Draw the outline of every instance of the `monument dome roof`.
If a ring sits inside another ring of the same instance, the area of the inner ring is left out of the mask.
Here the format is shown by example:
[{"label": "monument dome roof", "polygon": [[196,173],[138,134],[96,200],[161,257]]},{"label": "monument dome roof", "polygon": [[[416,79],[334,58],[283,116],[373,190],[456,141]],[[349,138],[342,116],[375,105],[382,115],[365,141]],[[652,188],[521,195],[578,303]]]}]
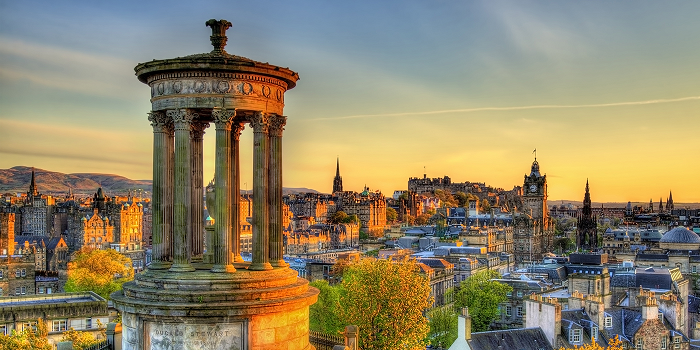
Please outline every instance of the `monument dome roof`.
[{"label": "monument dome roof", "polygon": [[169,59],[155,60],[138,64],[134,69],[139,80],[144,83],[148,83],[149,77],[154,75],[169,74],[180,71],[196,71],[209,72],[213,71],[233,73],[260,75],[279,79],[287,83],[287,89],[292,89],[299,78],[299,74],[287,68],[283,68],[266,63],[259,62],[240,56],[229,54],[224,50],[227,40],[225,31],[231,26],[230,22],[223,20],[219,21],[211,20],[206,23],[212,30],[211,42],[214,48],[211,52],[191,55]]},{"label": "monument dome roof", "polygon": [[685,243],[700,244],[700,236],[684,227],[676,227],[663,235],[659,242],[662,243]]}]

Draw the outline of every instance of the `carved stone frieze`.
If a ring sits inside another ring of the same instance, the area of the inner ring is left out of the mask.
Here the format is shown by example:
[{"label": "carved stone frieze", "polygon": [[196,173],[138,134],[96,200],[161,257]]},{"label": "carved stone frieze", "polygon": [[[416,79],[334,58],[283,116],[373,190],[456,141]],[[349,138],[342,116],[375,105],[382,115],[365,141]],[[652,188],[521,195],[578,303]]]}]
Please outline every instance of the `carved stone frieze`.
[{"label": "carved stone frieze", "polygon": [[199,77],[192,79],[168,80],[162,80],[154,81],[151,85],[151,97],[155,98],[176,95],[226,94],[237,95],[252,96],[269,99],[281,102],[284,100],[284,87],[273,84],[243,79],[231,79],[214,77],[210,78]]},{"label": "carved stone frieze", "polygon": [[209,127],[209,123],[208,122],[198,121],[193,121],[191,131],[193,140],[194,139],[202,139],[205,132],[205,129]]}]

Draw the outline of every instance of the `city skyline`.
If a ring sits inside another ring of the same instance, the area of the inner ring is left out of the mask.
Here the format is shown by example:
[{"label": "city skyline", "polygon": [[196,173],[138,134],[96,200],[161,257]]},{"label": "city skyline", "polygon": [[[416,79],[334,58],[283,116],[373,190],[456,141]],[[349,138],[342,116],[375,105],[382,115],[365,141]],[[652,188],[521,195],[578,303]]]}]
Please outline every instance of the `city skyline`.
[{"label": "city skyline", "polygon": [[[636,7],[600,2],[579,3],[478,1],[461,4],[405,2],[331,4],[312,2],[303,7],[285,3],[266,4],[207,2],[195,8],[181,3],[58,3],[28,2],[0,4],[0,155],[0,168],[22,165],[67,173],[88,172],[114,173],[134,179],[151,179],[152,135],[148,130],[149,90],[132,75],[137,63],[210,51],[209,30],[203,23],[211,17],[231,20],[227,52],[289,68],[301,74],[298,86],[286,94],[286,113],[289,118],[284,147],[285,187],[309,187],[327,193],[331,188],[338,156],[345,189],[360,191],[364,185],[387,194],[406,188],[407,177],[451,177],[454,182],[473,181],[507,189],[522,184],[523,174],[529,173],[535,147],[542,171],[548,175],[550,200],[581,200],[588,178],[594,202],[665,201],[671,189],[675,202],[700,202],[696,135],[699,128],[697,82],[700,74],[693,64],[700,58],[697,17],[700,3],[666,4],[639,2]],[[243,140],[242,184],[252,189],[250,140]],[[213,178],[213,131],[211,127],[205,136],[205,178]]]}]

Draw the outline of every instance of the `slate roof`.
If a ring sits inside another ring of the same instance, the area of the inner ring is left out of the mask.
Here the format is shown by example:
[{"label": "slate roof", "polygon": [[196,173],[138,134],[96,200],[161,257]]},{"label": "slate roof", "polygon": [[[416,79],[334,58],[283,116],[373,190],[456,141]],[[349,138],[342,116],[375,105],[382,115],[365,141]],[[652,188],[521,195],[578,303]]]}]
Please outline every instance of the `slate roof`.
[{"label": "slate roof", "polygon": [[[598,326],[590,319],[589,315],[585,313],[583,309],[574,309],[572,310],[563,310],[561,313],[561,322],[562,328],[567,329],[570,327],[582,328],[583,332],[582,336],[583,344],[592,344],[591,333],[591,326]],[[597,343],[605,348],[608,344],[606,338],[599,336]],[[562,332],[561,336],[564,338],[560,339],[564,341],[568,344],[568,332]]]},{"label": "slate roof", "polygon": [[660,241],[662,243],[686,243],[695,244],[700,243],[700,236],[684,227],[680,226],[669,231],[664,234]]},{"label": "slate roof", "polygon": [[25,242],[29,242],[29,244],[34,244],[36,241],[36,244],[41,246],[42,244],[49,250],[54,250],[62,238],[60,237],[33,236],[32,236],[15,236],[15,240],[16,244],[24,246]]},{"label": "slate roof", "polygon": [[531,328],[504,330],[484,332],[472,333],[469,343],[472,350],[487,350],[498,349],[521,350],[553,350],[553,349],[541,328]]}]

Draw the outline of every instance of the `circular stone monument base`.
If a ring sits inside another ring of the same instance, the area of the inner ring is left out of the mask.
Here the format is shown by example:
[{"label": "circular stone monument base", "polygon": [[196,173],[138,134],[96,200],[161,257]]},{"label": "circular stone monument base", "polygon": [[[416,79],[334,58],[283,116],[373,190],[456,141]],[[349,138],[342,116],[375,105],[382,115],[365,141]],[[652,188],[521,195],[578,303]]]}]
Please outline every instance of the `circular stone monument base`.
[{"label": "circular stone monument base", "polygon": [[116,308],[122,312],[123,332],[123,349],[147,350],[176,349],[214,349],[239,350],[286,349],[291,350],[314,349],[309,343],[309,306],[317,301],[318,290],[308,286],[308,281],[297,276],[297,272],[288,268],[280,268],[268,271],[254,271],[239,269],[233,273],[213,273],[207,270],[178,273],[161,270],[149,270],[137,275],[133,281],[124,284],[122,290],[111,295]]}]

